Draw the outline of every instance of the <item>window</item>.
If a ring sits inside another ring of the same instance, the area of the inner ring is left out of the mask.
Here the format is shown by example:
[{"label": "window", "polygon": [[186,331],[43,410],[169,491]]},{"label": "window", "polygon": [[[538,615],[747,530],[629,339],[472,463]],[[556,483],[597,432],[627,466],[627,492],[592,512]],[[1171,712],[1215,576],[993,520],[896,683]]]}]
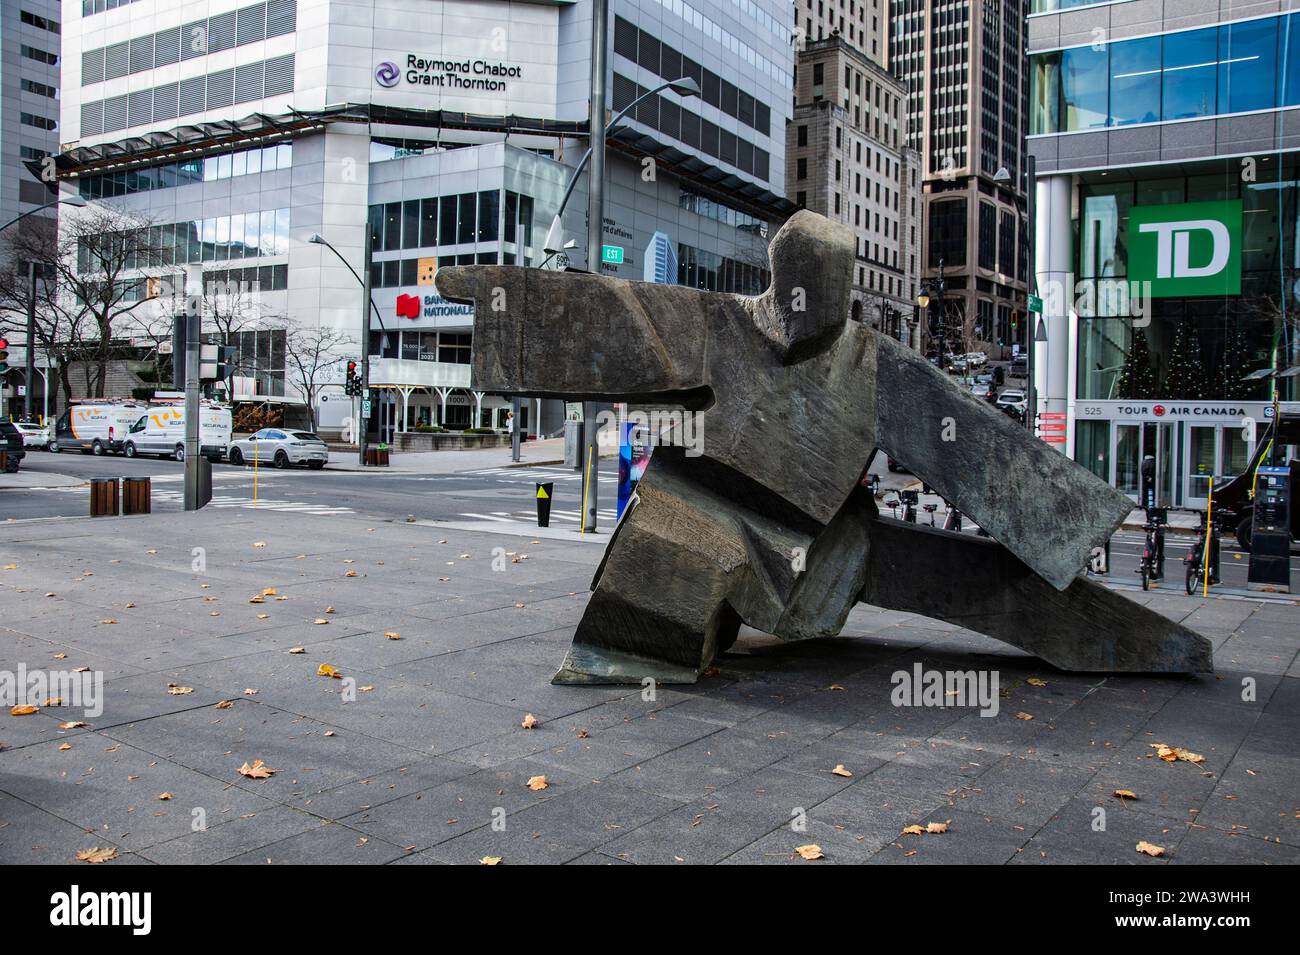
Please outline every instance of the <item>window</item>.
[{"label": "window", "polygon": [[[1219,29],[1218,112],[1231,113],[1271,108],[1277,105],[1277,39],[1279,18],[1273,18],[1223,25]],[[1292,30],[1300,24],[1292,23]]]},{"label": "window", "polygon": [[1107,69],[1109,48],[1098,50],[1089,47],[1061,50],[1061,81],[1062,111],[1067,129],[1072,130],[1101,127],[1107,125],[1108,111]]},{"label": "window", "polygon": [[808,145],[808,129],[807,125],[801,125],[797,127],[797,146],[804,147]]},{"label": "window", "polygon": [[49,65],[57,65],[58,61],[57,54],[26,45],[21,45],[21,54],[25,57]]},{"label": "window", "polygon": [[1218,55],[1218,29],[1211,28],[1166,35],[1164,39],[1164,56],[1162,78],[1163,118],[1169,120],[1211,115],[1216,112],[1216,79]]},{"label": "window", "polygon": [[1157,121],[1161,114],[1159,85],[1151,81],[1152,71],[1160,69],[1161,55],[1161,37],[1157,36],[1144,39],[1115,44],[1110,56],[1110,94],[1111,114],[1114,125]]}]

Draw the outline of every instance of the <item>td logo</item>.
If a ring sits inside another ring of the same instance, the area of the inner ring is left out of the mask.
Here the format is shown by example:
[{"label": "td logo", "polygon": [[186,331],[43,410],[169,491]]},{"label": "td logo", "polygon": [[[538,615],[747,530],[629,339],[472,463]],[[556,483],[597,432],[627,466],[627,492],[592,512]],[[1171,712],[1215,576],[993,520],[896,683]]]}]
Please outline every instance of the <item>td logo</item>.
[{"label": "td logo", "polygon": [[1135,206],[1129,212],[1129,280],[1150,283],[1153,297],[1174,297],[1208,295],[1238,295],[1241,289],[1241,250],[1242,204],[1240,199],[1158,206]]}]

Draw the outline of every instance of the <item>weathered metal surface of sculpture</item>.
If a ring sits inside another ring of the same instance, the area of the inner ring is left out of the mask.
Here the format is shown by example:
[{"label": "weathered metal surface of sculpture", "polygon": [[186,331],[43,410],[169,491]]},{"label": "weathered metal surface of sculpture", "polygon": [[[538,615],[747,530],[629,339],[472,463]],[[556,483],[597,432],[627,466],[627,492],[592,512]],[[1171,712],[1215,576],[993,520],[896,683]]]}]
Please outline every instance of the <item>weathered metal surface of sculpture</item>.
[{"label": "weathered metal surface of sculpture", "polygon": [[[771,241],[772,286],[755,297],[516,267],[476,266],[441,269],[436,284],[446,298],[476,304],[472,378],[479,389],[548,397],[680,406],[703,413],[703,454],[689,457],[679,447],[659,447],[599,566],[590,599],[556,683],[690,682],[735,640],[741,622],[788,640],[836,635],[858,600],[949,621],[1026,649],[1063,670],[1197,672],[1213,667],[1209,641],[1079,574],[1092,549],[1103,544],[1133,506],[1129,499],[952,383],[923,357],[858,322],[846,320],[854,255],[851,232],[823,217],[800,211]],[[987,531],[992,541],[884,519],[859,479],[877,447],[892,455]]]}]

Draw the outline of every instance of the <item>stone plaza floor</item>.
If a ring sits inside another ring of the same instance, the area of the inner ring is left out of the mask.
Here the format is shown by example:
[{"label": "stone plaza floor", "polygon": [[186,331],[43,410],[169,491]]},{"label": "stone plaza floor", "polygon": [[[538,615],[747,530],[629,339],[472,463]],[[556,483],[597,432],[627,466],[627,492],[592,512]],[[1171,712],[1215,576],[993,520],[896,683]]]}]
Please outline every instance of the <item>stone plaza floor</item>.
[{"label": "stone plaza floor", "polygon": [[[790,645],[749,630],[696,686],[558,687],[549,685],[585,604],[601,546],[335,516],[208,510],[197,513],[0,526],[0,673],[103,674],[102,713],[41,699],[35,713],[0,712],[0,862],[75,863],[79,851],[106,849],[113,865],[143,863],[841,863],[1297,863],[1300,859],[1300,613],[1296,600],[1190,599],[1171,590],[1134,597],[1208,636],[1215,644],[1217,673],[1194,678],[1065,674],[997,641],[921,617],[860,605],[840,638]],[[919,664],[927,671],[997,673],[996,716],[970,706],[894,706],[892,677]],[[1160,744],[1202,759],[1159,757]],[[810,862],[794,850],[812,844],[823,858]]]}]

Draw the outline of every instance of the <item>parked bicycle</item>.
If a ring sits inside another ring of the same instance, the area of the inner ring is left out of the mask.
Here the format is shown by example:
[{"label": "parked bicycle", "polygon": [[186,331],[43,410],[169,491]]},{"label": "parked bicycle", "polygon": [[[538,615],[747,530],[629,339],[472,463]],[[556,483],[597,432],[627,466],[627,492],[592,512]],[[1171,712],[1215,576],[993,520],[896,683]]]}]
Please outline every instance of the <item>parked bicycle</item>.
[{"label": "parked bicycle", "polygon": [[[1199,587],[1219,584],[1219,535],[1217,527],[1212,525],[1207,554],[1206,529],[1206,522],[1201,522],[1198,529],[1198,535],[1185,557],[1186,571],[1186,594],[1193,595]],[[1208,580],[1205,565],[1207,556],[1209,561]]]},{"label": "parked bicycle", "polygon": [[1143,591],[1149,590],[1152,582],[1164,579],[1164,527],[1167,522],[1167,508],[1150,508],[1148,512],[1147,520],[1142,527],[1146,533],[1142,557],[1138,571],[1141,577]]}]

